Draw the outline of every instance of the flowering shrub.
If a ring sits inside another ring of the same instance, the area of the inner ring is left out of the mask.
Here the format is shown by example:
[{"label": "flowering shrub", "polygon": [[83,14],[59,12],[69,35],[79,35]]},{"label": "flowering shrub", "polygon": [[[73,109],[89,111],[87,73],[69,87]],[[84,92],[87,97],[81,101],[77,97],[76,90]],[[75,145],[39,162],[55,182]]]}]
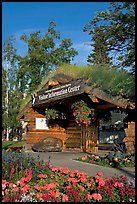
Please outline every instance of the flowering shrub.
[{"label": "flowering shrub", "polygon": [[[57,168],[50,167],[50,171],[47,171],[47,165],[45,171],[41,172],[36,171],[33,175],[33,165],[32,169],[25,168],[23,167],[22,173],[23,176],[16,181],[11,177],[11,179],[5,179],[3,175],[2,186],[2,202],[99,202],[135,202],[135,188],[132,183],[127,182],[127,178],[124,176],[116,177],[105,179],[102,172],[97,172],[96,176],[92,177],[87,175],[85,172],[81,172],[77,170],[72,171],[68,168],[62,168],[61,166]],[[36,163],[40,170],[40,164]],[[35,177],[35,180],[32,178]]]},{"label": "flowering shrub", "polygon": [[74,115],[76,119],[76,123],[80,126],[83,124],[87,126],[88,126],[95,122],[96,120],[95,113],[95,109],[92,108],[92,109],[88,107],[88,105],[82,100],[77,102],[76,102],[72,104],[73,115]]},{"label": "flowering shrub", "polygon": [[135,165],[135,156],[133,155],[127,154],[129,153],[113,152],[113,151],[111,152],[107,155],[104,157],[99,156],[94,154],[89,155],[85,155],[80,158],[76,159],[77,160],[93,164],[97,164],[97,165],[113,167],[115,168],[116,167],[134,167]]},{"label": "flowering shrub", "polygon": [[6,152],[4,149],[2,152],[2,178],[6,180],[15,182],[21,179],[24,175],[26,169],[31,170],[32,170],[31,174],[34,174],[33,179],[35,182],[35,174],[45,172],[50,172],[50,170],[47,164],[42,161],[40,161],[39,156],[35,159],[28,154],[28,157],[24,152],[20,153],[9,151],[10,152]]}]

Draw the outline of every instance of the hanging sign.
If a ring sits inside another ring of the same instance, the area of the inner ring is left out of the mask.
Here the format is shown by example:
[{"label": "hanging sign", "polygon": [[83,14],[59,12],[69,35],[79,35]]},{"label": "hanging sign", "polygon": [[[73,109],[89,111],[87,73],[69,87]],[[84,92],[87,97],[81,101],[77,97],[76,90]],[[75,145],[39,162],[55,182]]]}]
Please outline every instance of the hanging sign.
[{"label": "hanging sign", "polygon": [[35,105],[48,102],[51,101],[57,100],[63,98],[69,97],[75,95],[80,94],[84,92],[83,89],[83,88],[82,84],[65,84],[65,85],[58,87],[48,90],[39,92],[37,95],[38,96],[33,95],[33,99],[32,104]]},{"label": "hanging sign", "polygon": [[46,118],[36,118],[36,129],[44,130],[48,130],[49,128],[48,127]]}]

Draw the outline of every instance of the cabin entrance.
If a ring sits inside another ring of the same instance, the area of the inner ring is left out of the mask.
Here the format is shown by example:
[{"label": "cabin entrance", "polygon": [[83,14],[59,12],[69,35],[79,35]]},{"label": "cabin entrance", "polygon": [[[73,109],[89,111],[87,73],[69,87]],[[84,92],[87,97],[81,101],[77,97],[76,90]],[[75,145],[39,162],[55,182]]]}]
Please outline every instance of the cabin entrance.
[{"label": "cabin entrance", "polygon": [[95,152],[97,151],[97,147],[96,146],[98,143],[98,127],[95,125],[93,125],[88,127],[87,128],[84,124],[81,129],[81,150],[85,152]]}]

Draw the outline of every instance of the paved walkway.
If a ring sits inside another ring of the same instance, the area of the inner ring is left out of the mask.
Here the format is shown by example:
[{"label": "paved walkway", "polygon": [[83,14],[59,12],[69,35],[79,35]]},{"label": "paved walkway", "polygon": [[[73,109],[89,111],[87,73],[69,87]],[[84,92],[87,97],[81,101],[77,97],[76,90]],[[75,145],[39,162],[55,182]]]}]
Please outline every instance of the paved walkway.
[{"label": "paved walkway", "polygon": [[[91,176],[95,176],[96,174],[96,172],[100,171],[104,173],[104,177],[106,178],[114,176],[126,175],[129,181],[135,182],[134,177],[135,179],[135,168],[126,167],[124,168],[111,168],[97,165],[93,164],[90,164],[74,160],[73,159],[80,157],[84,155],[88,155],[87,153],[79,152],[39,152],[28,152],[29,154],[35,157],[38,157],[39,154],[40,159],[47,162],[50,160],[50,162],[54,168],[55,167],[62,166],[63,168],[67,167],[71,170],[77,169],[80,171],[85,172],[89,175]],[[97,154],[101,155],[105,154],[100,152]]]}]

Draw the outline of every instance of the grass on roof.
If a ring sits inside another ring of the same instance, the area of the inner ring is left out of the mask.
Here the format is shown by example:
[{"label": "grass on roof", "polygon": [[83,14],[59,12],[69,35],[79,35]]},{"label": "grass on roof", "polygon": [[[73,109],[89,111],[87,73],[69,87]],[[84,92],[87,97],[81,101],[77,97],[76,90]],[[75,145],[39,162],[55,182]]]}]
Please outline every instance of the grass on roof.
[{"label": "grass on roof", "polygon": [[[86,66],[72,65],[64,64],[56,69],[55,71],[51,73],[43,79],[41,83],[38,87],[33,93],[39,91],[42,87],[42,86],[48,82],[48,80],[56,74],[61,73],[68,75],[74,78],[82,78],[90,84],[91,84],[96,87],[101,87],[102,89],[107,91],[114,95],[121,95],[127,98],[134,98],[135,96],[135,81],[133,76],[128,72],[124,69],[119,70],[115,68],[111,68],[107,65],[100,65],[92,66],[84,65]],[[25,105],[30,101],[31,97],[30,95],[25,99],[23,100],[20,109],[21,111]]]}]

